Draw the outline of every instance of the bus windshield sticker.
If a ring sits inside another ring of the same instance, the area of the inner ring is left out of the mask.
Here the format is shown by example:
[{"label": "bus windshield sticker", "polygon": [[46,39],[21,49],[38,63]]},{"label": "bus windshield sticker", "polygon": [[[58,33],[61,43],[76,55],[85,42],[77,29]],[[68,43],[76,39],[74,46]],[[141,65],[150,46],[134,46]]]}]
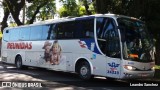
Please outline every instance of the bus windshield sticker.
[{"label": "bus windshield sticker", "polygon": [[92,59],[96,59],[96,54],[92,54]]},{"label": "bus windshield sticker", "polygon": [[87,46],[85,42],[86,41],[79,41],[80,46],[83,48],[87,48]]},{"label": "bus windshield sticker", "polygon": [[95,45],[95,43],[91,43],[91,51],[94,51]]}]

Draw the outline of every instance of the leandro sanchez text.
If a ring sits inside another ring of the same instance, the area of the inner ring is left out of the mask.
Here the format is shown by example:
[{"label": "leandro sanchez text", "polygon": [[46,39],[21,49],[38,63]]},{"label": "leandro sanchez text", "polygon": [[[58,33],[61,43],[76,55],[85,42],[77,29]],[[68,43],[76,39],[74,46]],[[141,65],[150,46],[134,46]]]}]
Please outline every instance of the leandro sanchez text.
[{"label": "leandro sanchez text", "polygon": [[135,86],[135,87],[139,86],[138,87],[140,86],[144,86],[153,87],[151,86],[156,87],[158,86],[158,83],[130,83],[130,86]]}]

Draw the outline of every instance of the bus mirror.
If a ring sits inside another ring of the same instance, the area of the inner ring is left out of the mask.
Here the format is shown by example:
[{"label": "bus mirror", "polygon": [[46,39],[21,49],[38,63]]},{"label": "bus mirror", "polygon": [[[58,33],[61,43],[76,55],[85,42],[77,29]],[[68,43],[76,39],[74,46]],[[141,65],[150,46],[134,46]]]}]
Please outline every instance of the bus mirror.
[{"label": "bus mirror", "polygon": [[6,30],[6,33],[9,33],[9,30]]}]

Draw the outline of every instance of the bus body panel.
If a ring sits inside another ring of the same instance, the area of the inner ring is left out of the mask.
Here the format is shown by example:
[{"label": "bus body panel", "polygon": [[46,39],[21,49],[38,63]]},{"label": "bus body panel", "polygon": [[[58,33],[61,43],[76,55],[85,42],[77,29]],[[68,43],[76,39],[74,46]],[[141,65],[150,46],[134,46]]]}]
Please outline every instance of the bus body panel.
[{"label": "bus body panel", "polygon": [[[48,69],[69,72],[75,72],[76,64],[79,60],[83,59],[89,62],[89,63],[91,70],[91,74],[101,76],[115,78],[129,79],[136,78],[140,78],[153,77],[154,73],[154,70],[150,69],[153,67],[154,63],[155,62],[151,62],[145,63],[133,61],[125,60],[122,57],[123,57],[122,52],[123,54],[122,45],[120,31],[121,30],[117,29],[118,24],[116,20],[116,19],[121,16],[111,15],[102,15],[93,17],[90,18],[94,18],[94,33],[92,32],[87,32],[87,34],[89,34],[93,35],[93,38],[89,38],[69,39],[62,39],[42,40],[28,40],[7,41],[3,39],[8,36],[4,34],[2,41],[2,62],[10,63],[11,64],[15,64],[15,60],[17,55],[19,55],[22,57],[22,61],[23,65],[30,66],[46,68]],[[121,57],[120,57],[116,58],[105,55],[101,50],[99,44],[96,32],[96,18],[94,17],[105,17],[112,18],[116,24],[115,25],[115,26],[118,31]],[[133,66],[139,69],[139,71],[133,71],[127,70],[123,67],[126,65]],[[75,20],[76,19],[68,19],[63,21],[63,20],[55,22],[49,23],[56,27],[56,24]],[[42,26],[42,29],[50,28],[47,25],[42,23],[43,24],[32,25],[28,26],[23,26],[25,27],[35,26],[40,25],[44,25],[46,26]],[[56,52],[55,48],[59,51],[57,55],[53,55],[55,54],[54,49]],[[83,20],[83,16],[77,19],[78,20]],[[23,28],[23,27],[16,27],[16,29]],[[5,29],[4,32],[5,32],[10,29],[9,27],[9,29]],[[75,35],[82,34],[81,32],[80,32]],[[59,60],[57,63],[55,59]],[[84,20],[87,19],[85,16]],[[49,50],[49,53],[46,51]],[[50,57],[49,61],[48,57]],[[42,32],[45,33],[45,31]],[[46,48],[49,47],[49,49]],[[76,28],[79,29],[81,28]]]}]

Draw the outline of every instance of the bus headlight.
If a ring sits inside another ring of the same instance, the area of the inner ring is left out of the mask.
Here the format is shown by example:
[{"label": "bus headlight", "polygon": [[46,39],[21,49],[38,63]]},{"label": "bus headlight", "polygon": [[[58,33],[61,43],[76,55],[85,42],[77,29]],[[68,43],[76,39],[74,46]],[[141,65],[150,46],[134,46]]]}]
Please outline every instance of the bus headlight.
[{"label": "bus headlight", "polygon": [[126,65],[124,65],[124,68],[128,70],[135,70],[136,68],[132,66]]},{"label": "bus headlight", "polygon": [[155,70],[155,67],[154,66],[150,69]]}]

